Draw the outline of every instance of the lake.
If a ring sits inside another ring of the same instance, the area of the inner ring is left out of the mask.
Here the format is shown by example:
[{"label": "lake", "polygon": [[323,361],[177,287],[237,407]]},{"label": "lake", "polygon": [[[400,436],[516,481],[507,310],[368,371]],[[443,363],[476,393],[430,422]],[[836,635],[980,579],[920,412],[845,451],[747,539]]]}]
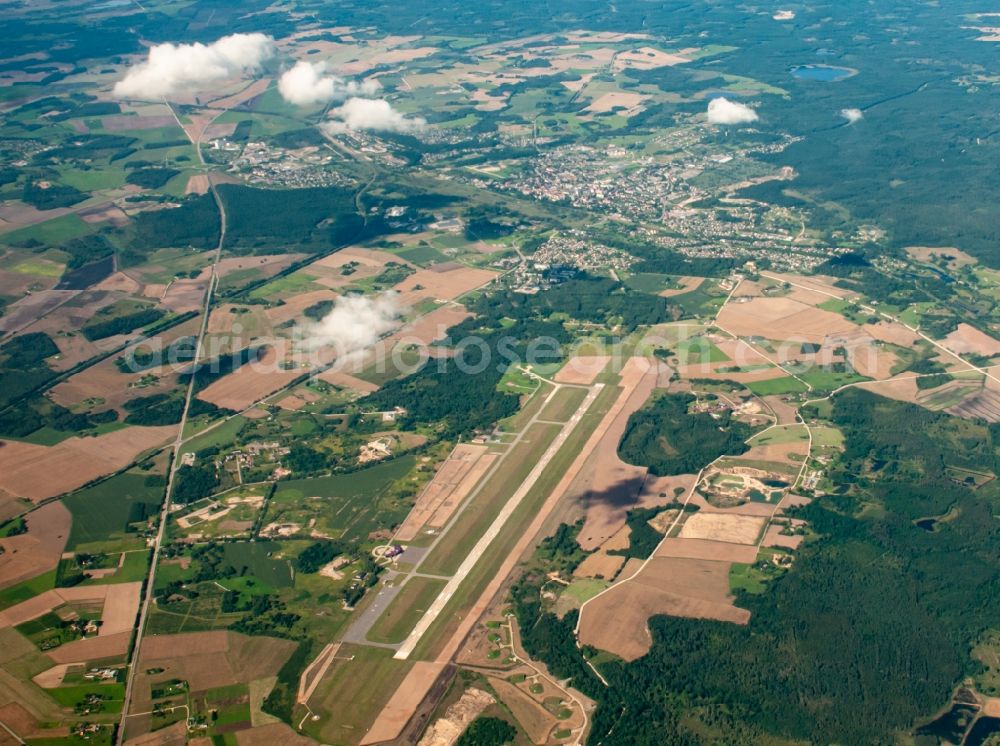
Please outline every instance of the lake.
[{"label": "lake", "polygon": [[816,64],[810,64],[793,67],[790,74],[799,79],[826,82],[836,82],[850,77],[856,74],[856,70],[847,68]]}]

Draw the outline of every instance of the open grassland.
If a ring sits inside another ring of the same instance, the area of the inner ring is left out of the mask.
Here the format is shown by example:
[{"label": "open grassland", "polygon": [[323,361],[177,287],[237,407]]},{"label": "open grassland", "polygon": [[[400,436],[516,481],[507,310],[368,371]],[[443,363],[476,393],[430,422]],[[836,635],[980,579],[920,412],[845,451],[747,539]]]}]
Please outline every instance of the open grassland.
[{"label": "open grassland", "polygon": [[304,731],[317,740],[329,743],[356,743],[372,724],[413,665],[411,661],[394,660],[392,650],[344,644],[340,648],[337,657],[317,687],[308,704],[313,711],[322,714],[319,721],[305,720]]},{"label": "open grassland", "polygon": [[375,623],[367,635],[368,639],[374,642],[389,643],[398,643],[404,640],[420,617],[445,585],[445,580],[416,576],[412,576]]}]

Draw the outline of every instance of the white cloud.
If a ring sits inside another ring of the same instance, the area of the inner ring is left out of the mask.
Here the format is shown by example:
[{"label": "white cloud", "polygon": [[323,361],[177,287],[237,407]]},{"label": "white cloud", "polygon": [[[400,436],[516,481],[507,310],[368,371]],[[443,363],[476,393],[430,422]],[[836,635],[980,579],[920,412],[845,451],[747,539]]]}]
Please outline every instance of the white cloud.
[{"label": "white cloud", "polygon": [[316,349],[324,347],[333,347],[337,357],[341,361],[372,346],[386,333],[400,326],[403,310],[399,303],[397,293],[389,291],[376,296],[350,295],[338,297],[333,308],[323,319],[304,330],[304,346],[308,349]]},{"label": "white cloud", "polygon": [[733,102],[723,97],[718,97],[711,100],[708,105],[707,114],[709,123],[727,125],[747,123],[757,121],[759,117],[754,109],[746,105],[737,102]]},{"label": "white cloud", "polygon": [[772,15],[774,20],[779,21],[793,20],[795,17],[795,12],[791,10],[779,10]]},{"label": "white cloud", "polygon": [[406,132],[423,128],[427,121],[419,117],[406,117],[400,112],[394,109],[389,102],[383,99],[351,98],[330,114],[335,119],[322,125],[327,131],[334,134],[352,130],[369,130],[399,132]]},{"label": "white cloud", "polygon": [[327,74],[327,65],[323,62],[313,63],[306,61],[299,61],[281,76],[278,83],[278,90],[285,100],[298,106],[306,106],[340,100],[356,95],[373,95],[379,87],[376,81],[364,81],[360,83],[346,80],[333,74]]},{"label": "white cloud", "polygon": [[864,114],[861,109],[855,108],[843,108],[840,113],[843,118],[846,119],[849,124],[853,124],[863,119]]},{"label": "white cloud", "polygon": [[209,45],[200,44],[159,44],[150,48],[147,59],[130,68],[125,77],[114,86],[113,95],[120,98],[134,98],[146,100],[169,98],[177,93],[199,90],[211,84],[247,71],[256,72],[274,52],[273,39],[261,33],[235,34],[221,38]]}]

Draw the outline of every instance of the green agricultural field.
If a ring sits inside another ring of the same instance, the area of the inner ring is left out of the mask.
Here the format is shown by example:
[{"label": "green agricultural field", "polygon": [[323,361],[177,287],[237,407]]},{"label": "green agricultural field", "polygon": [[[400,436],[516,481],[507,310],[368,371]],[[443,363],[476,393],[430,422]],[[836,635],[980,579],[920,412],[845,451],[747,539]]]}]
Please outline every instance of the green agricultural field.
[{"label": "green agricultural field", "polygon": [[306,479],[295,479],[281,482],[271,500],[264,523],[287,522],[306,524],[313,517],[317,522],[315,528],[349,540],[365,540],[372,531],[390,527],[402,521],[409,509],[411,502],[393,499],[394,487],[409,474],[416,463],[415,456],[406,455],[352,473]]},{"label": "green agricultural field", "polygon": [[807,387],[800,381],[790,376],[748,383],[746,387],[756,395],[761,396],[785,394],[798,393],[806,391]]},{"label": "green agricultural field", "polygon": [[834,427],[824,426],[809,426],[814,447],[835,446],[842,446],[844,443],[844,437],[842,432]]},{"label": "green agricultural field", "polygon": [[149,518],[156,515],[164,495],[164,487],[161,476],[153,472],[145,473],[129,471],[67,496],[62,500],[73,515],[73,522],[66,548],[69,552],[85,544],[114,541],[121,544],[123,548],[129,548],[135,543],[128,534],[130,525],[144,522]]},{"label": "green agricultural field", "polygon": [[735,563],[730,567],[729,581],[731,593],[744,592],[756,595],[763,593],[766,588],[766,575],[760,570],[749,564]]},{"label": "green agricultural field", "polygon": [[416,576],[410,578],[372,627],[367,636],[370,641],[384,643],[398,643],[403,641],[426,610],[444,587],[447,581],[438,579]]},{"label": "green agricultural field", "polygon": [[690,364],[695,365],[699,364],[727,362],[731,359],[706,337],[696,337],[679,344],[676,349],[676,353],[682,364]]},{"label": "green agricultural field", "polygon": [[773,444],[794,443],[808,440],[809,434],[803,425],[774,427],[757,435],[749,441],[749,445],[754,446]]},{"label": "green agricultural field", "polygon": [[564,590],[562,594],[578,601],[581,604],[587,601],[597,595],[611,584],[607,581],[594,578],[586,578],[572,581]]},{"label": "green agricultural field", "polygon": [[9,587],[0,590],[0,610],[5,609],[32,598],[54,587],[57,573],[56,568],[52,570]]},{"label": "green agricultural field", "polygon": [[645,293],[656,294],[664,290],[681,287],[671,275],[655,273],[638,273],[627,277],[624,281],[626,285],[634,290]]}]

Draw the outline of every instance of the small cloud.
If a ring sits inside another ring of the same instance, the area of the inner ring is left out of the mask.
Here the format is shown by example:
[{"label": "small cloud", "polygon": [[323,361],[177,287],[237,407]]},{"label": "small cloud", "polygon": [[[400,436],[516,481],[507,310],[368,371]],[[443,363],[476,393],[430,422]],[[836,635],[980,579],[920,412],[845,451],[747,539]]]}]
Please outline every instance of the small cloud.
[{"label": "small cloud", "polygon": [[864,115],[861,109],[855,108],[845,108],[840,111],[841,116],[846,119],[849,124],[853,124],[863,119]]},{"label": "small cloud", "polygon": [[376,296],[350,295],[338,297],[331,311],[321,320],[305,328],[303,342],[306,349],[333,347],[338,359],[343,360],[373,346],[386,333],[400,326],[403,310],[396,292],[389,291]]},{"label": "small cloud", "polygon": [[349,81],[332,74],[327,74],[327,64],[322,62],[314,63],[306,61],[299,61],[282,75],[278,82],[278,89],[282,97],[288,102],[298,106],[308,106],[340,100],[357,95],[373,95],[379,87],[376,81],[365,81],[360,83]]},{"label": "small cloud", "polygon": [[795,18],[795,12],[791,10],[779,10],[772,16],[775,21],[782,21],[791,20]]},{"label": "small cloud", "polygon": [[383,99],[351,98],[330,114],[335,119],[322,125],[327,132],[334,134],[352,130],[369,130],[393,132],[407,132],[417,130],[426,126],[426,120],[419,117],[407,117],[393,108],[389,102]]},{"label": "small cloud", "polygon": [[169,98],[178,93],[196,91],[216,82],[241,74],[246,71],[257,72],[265,61],[274,54],[273,39],[261,33],[227,35],[209,45],[199,43],[189,44],[158,44],[150,48],[146,60],[132,67],[123,79],[113,87],[114,97],[153,100]]},{"label": "small cloud", "polygon": [[740,103],[731,101],[723,97],[711,99],[708,106],[707,115],[709,123],[725,125],[743,124],[757,121],[759,118],[755,110],[748,106]]}]

